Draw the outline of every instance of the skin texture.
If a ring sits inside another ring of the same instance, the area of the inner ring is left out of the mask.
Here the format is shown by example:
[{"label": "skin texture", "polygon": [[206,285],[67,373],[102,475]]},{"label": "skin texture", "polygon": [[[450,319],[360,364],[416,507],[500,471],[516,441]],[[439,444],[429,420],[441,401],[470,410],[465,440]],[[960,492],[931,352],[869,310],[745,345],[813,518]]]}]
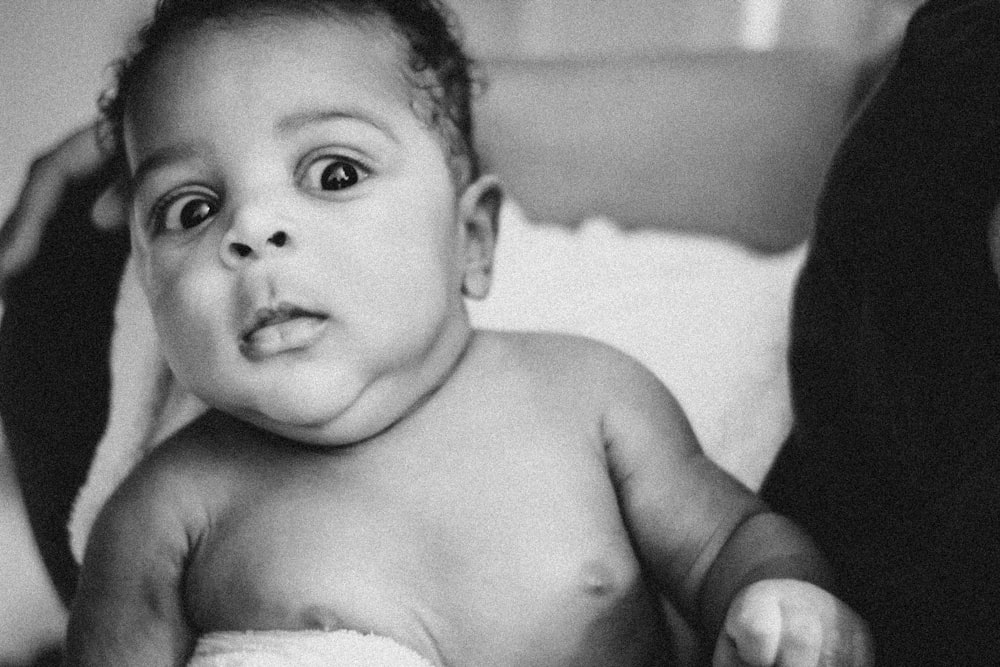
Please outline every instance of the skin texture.
[{"label": "skin texture", "polygon": [[719,631],[717,664],[788,664],[867,664],[865,624],[814,582],[824,582],[824,566],[807,539],[706,458],[674,398],[644,367],[599,343],[566,336],[473,331],[461,299],[487,295],[500,193],[492,178],[456,184],[437,136],[414,112],[400,69],[400,47],[370,25],[294,21],[197,32],[160,62],[129,110],[125,133],[132,178],[131,238],[166,355],[180,380],[215,408],[143,461],[106,506],[93,531],[69,625],[70,664],[183,664],[199,634],[216,630],[345,628],[388,635],[441,665],[661,665],[671,656],[658,596],[666,595],[713,639]]}]

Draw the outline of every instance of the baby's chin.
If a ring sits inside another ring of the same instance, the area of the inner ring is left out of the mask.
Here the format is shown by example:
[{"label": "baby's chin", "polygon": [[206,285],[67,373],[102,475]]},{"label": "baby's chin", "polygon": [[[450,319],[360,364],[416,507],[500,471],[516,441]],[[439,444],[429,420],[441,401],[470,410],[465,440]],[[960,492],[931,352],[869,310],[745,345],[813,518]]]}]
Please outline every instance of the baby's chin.
[{"label": "baby's chin", "polygon": [[243,406],[227,407],[226,411],[262,429],[282,437],[311,445],[340,446],[355,443],[370,436],[367,430],[351,423],[349,406],[317,406],[313,410],[301,404],[286,409],[281,405],[269,405],[265,410]]},{"label": "baby's chin", "polygon": [[336,391],[287,393],[277,396],[255,396],[250,400],[216,403],[220,409],[273,434],[310,445],[331,446],[349,445],[368,439],[389,427],[397,418],[393,410],[383,406],[374,409],[363,385],[351,390],[341,383]]},{"label": "baby's chin", "polygon": [[284,438],[309,445],[331,447],[348,446],[364,440],[377,433],[379,429],[366,429],[346,424],[340,419],[309,419],[302,415],[290,416],[275,416],[254,411],[234,412],[234,415],[264,430]]}]

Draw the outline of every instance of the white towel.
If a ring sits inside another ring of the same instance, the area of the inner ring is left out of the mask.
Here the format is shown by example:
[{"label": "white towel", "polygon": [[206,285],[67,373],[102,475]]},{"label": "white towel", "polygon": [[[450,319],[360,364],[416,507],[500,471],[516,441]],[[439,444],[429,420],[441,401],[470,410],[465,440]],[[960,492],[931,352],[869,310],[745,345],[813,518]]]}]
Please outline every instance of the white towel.
[{"label": "white towel", "polygon": [[432,663],[414,651],[386,637],[345,630],[330,631],[305,631],[214,632],[199,638],[194,654],[188,663],[188,667],[433,667]]}]

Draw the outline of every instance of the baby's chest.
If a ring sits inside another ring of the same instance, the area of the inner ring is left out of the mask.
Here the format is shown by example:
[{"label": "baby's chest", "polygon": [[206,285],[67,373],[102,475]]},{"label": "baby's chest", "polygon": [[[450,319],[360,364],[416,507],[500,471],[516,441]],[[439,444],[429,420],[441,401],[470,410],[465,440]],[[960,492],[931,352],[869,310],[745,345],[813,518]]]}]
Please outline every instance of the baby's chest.
[{"label": "baby's chest", "polygon": [[619,517],[613,491],[600,476],[580,468],[555,474],[545,461],[508,463],[495,460],[491,466],[468,465],[441,475],[414,470],[418,484],[372,482],[352,488],[290,492],[260,501],[255,507],[229,513],[229,519],[214,527],[194,561],[187,588],[188,606],[202,630],[344,628],[385,634],[419,647],[448,654],[451,664],[506,664],[499,656],[509,654],[509,664],[563,664],[537,659],[541,655],[573,655],[594,631],[605,625],[619,634],[651,622],[653,601],[639,580],[639,568]]}]

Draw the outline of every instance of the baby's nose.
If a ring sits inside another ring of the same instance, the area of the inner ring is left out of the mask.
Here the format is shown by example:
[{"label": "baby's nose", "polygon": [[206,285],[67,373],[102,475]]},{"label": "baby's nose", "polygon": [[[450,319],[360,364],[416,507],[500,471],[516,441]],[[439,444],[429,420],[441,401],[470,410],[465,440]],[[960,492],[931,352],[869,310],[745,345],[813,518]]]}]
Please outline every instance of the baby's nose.
[{"label": "baby's nose", "polygon": [[269,252],[282,249],[288,249],[294,242],[294,222],[275,207],[275,201],[259,198],[239,203],[232,208],[228,227],[222,239],[219,251],[224,262],[231,263],[261,258]]},{"label": "baby's nose", "polygon": [[263,241],[259,250],[255,248],[253,244],[240,240],[233,240],[229,241],[228,249],[231,256],[241,259],[247,258],[255,254],[255,251],[262,252],[266,247],[271,246],[278,248],[282,248],[289,242],[289,236],[287,232],[280,230],[272,234]]}]

